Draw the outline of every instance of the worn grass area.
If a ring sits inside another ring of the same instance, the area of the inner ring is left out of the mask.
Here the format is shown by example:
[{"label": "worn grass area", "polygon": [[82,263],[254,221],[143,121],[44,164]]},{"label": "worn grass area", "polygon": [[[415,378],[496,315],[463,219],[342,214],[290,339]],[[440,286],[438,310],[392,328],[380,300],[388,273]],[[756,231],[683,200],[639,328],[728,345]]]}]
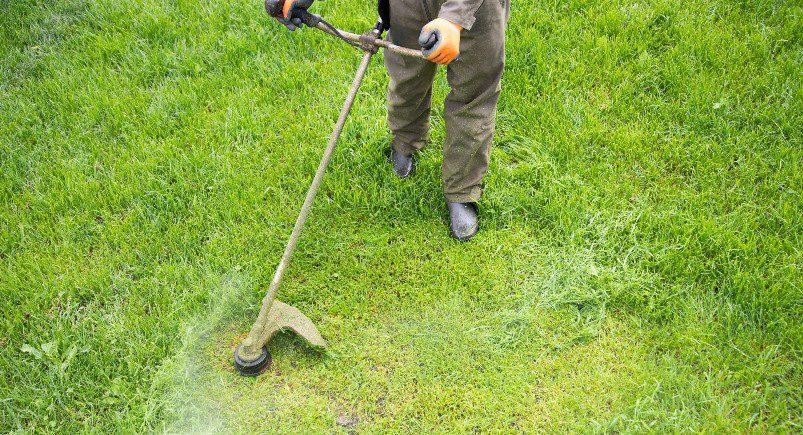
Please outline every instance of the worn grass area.
[{"label": "worn grass area", "polygon": [[[308,350],[288,335],[271,343],[275,366],[258,380],[236,377],[230,365],[231,349],[246,331],[276,263],[358,60],[358,53],[314,31],[286,33],[262,13],[259,2],[65,0],[58,2],[5,0],[0,9],[0,431],[124,431],[160,430],[281,431],[345,429],[399,431],[441,430],[802,431],[803,296],[801,287],[803,120],[803,8],[799,2],[776,0],[516,1],[508,35],[508,63],[482,217],[482,232],[471,243],[459,244],[448,238],[439,184],[439,151],[444,131],[439,103],[434,113],[432,139],[412,180],[396,180],[385,162],[384,90],[387,80],[379,58],[375,59],[336,154],[280,297],[314,319],[332,347],[325,355]],[[370,3],[327,0],[314,8],[344,28],[360,30],[374,23]],[[440,76],[435,101],[441,102],[447,86]]]}]

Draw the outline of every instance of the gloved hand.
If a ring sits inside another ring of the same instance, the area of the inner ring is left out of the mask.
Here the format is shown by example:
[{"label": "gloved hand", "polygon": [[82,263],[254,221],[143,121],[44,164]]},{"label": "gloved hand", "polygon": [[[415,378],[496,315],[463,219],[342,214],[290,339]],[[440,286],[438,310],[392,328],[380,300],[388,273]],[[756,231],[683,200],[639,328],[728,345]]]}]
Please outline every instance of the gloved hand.
[{"label": "gloved hand", "polygon": [[[439,64],[447,65],[455,59],[459,55],[460,39],[460,34],[462,27],[447,20],[442,18],[438,18],[429,22],[423,27],[419,36],[419,43],[424,48],[423,53],[429,60]],[[435,34],[436,41],[433,46],[427,48],[427,44]]]},{"label": "gloved hand", "polygon": [[301,27],[302,22],[298,12],[309,8],[314,0],[265,0],[265,7],[267,12],[290,30],[292,31]]}]

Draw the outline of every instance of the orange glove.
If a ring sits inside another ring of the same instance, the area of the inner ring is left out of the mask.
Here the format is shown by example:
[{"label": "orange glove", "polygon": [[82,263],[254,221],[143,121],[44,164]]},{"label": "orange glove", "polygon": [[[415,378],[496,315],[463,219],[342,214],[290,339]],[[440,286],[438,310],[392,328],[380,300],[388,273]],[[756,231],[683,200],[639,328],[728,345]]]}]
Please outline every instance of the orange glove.
[{"label": "orange glove", "polygon": [[[419,42],[423,49],[423,53],[427,59],[439,64],[447,65],[451,62],[459,55],[460,49],[460,34],[462,27],[447,20],[442,18],[438,18],[429,22],[423,27],[419,37]],[[429,46],[433,41],[434,35],[434,45]]]},{"label": "orange glove", "polygon": [[292,31],[302,26],[302,20],[299,13],[305,11],[310,7],[314,0],[265,0],[265,8],[268,13]]},{"label": "orange glove", "polygon": [[293,18],[293,12],[298,9],[303,9],[305,10],[309,8],[313,2],[313,0],[285,0],[282,9],[282,13],[284,18],[289,20]]}]

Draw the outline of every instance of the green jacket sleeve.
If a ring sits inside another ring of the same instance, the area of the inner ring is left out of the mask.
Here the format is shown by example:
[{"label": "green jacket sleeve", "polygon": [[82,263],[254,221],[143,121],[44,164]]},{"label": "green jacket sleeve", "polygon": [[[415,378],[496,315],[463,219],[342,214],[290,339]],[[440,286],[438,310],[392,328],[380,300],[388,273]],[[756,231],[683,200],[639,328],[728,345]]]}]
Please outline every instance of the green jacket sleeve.
[{"label": "green jacket sleeve", "polygon": [[475,14],[484,0],[446,0],[440,9],[438,17],[459,25],[466,30],[470,30],[475,21]]}]

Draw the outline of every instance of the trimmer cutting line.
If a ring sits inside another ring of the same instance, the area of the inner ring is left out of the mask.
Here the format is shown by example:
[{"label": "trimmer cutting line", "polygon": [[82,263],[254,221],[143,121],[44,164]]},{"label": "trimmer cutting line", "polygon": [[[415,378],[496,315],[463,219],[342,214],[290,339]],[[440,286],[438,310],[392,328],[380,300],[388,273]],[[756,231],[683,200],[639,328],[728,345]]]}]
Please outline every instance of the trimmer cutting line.
[{"label": "trimmer cutting line", "polygon": [[[340,30],[323,20],[320,16],[301,10],[296,12],[292,18],[300,19],[303,24],[323,31],[361,49],[364,53],[333,131],[312,182],[309,188],[283,254],[277,267],[268,290],[262,301],[260,312],[247,337],[234,351],[234,363],[237,370],[243,375],[256,376],[269,367],[271,359],[266,346],[273,335],[282,330],[292,330],[314,347],[326,347],[326,342],[311,320],[294,307],[276,300],[277,293],[297,243],[302,229],[306,221],[335,147],[369,64],[371,57],[381,48],[406,56],[426,59],[427,53],[436,48],[438,44],[438,34],[434,32],[424,45],[422,51],[399,46],[381,38],[382,31],[386,28],[380,20],[375,27],[361,35]],[[282,17],[283,0],[267,0],[266,9],[272,17]]]}]

